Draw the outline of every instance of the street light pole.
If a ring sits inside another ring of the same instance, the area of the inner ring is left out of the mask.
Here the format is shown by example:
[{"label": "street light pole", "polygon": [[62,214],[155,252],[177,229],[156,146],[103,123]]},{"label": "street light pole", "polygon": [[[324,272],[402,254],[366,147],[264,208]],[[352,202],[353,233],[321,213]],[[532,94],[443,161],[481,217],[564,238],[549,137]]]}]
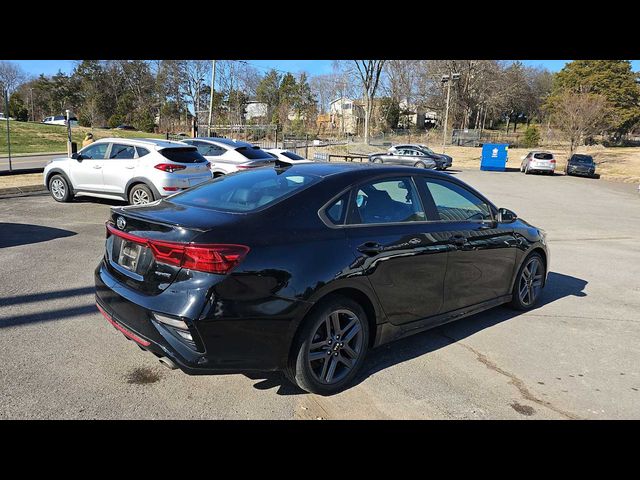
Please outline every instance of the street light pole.
[{"label": "street light pole", "polygon": [[457,73],[452,73],[451,75],[442,75],[442,82],[447,84],[447,98],[446,103],[445,116],[443,128],[443,137],[442,150],[445,154],[445,147],[446,141],[448,120],[448,116],[450,97],[451,83],[459,79],[461,74]]},{"label": "street light pole", "polygon": [[214,94],[215,90],[214,86],[215,82],[216,60],[212,60],[212,74],[211,78],[210,99],[209,106],[208,127],[207,136],[211,136],[212,115]]},{"label": "street light pole", "polygon": [[5,101],[5,114],[7,129],[7,141],[8,153],[9,167],[9,171],[12,171],[11,150],[10,137],[9,114],[8,91],[4,86],[2,90],[4,95]]}]

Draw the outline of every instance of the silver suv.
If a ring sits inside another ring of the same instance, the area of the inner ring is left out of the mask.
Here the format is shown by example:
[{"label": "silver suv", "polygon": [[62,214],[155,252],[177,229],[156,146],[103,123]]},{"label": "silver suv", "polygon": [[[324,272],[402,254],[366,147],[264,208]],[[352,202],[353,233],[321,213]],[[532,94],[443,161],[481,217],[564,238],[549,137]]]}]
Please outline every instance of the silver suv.
[{"label": "silver suv", "polygon": [[56,201],[63,202],[71,201],[75,195],[85,195],[103,198],[126,200],[131,204],[145,204],[196,185],[212,178],[209,162],[194,147],[178,142],[150,139],[138,139],[104,138],[91,144],[69,157],[54,159],[47,164],[44,170],[44,184]]}]

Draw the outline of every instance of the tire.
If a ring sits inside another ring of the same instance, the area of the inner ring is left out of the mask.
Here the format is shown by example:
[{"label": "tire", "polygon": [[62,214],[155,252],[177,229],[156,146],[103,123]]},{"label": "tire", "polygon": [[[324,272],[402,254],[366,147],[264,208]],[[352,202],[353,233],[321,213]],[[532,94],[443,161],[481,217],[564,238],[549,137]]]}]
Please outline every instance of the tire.
[{"label": "tire", "polygon": [[529,166],[527,165],[525,168],[524,172],[526,176],[527,175],[530,174]]},{"label": "tire", "polygon": [[144,184],[136,184],[130,189],[128,199],[129,197],[129,204],[134,205],[142,205],[147,204],[154,201],[154,196],[151,190]]},{"label": "tire", "polygon": [[426,165],[422,162],[416,162],[416,164],[414,164],[414,167],[419,168],[426,169]]},{"label": "tire", "polygon": [[69,184],[64,176],[56,174],[50,178],[49,183],[49,190],[52,196],[56,201],[61,202],[69,202],[73,199],[73,194]]},{"label": "tire", "polygon": [[379,164],[383,164],[383,160],[380,158],[374,158],[373,163]]},{"label": "tire", "polygon": [[[536,253],[531,253],[525,260],[519,270],[515,280],[512,295],[511,307],[518,310],[529,310],[533,308],[539,300],[544,286],[544,282],[546,271],[546,266],[540,254]],[[536,262],[536,269],[533,275],[533,279],[529,285],[528,281],[531,277],[532,263]],[[524,297],[522,293],[525,285],[526,287]]]},{"label": "tire", "polygon": [[[293,343],[288,366],[284,373],[290,380],[304,390],[318,395],[331,395],[339,392],[349,385],[361,368],[368,350],[369,338],[369,326],[367,316],[360,304],[346,297],[339,295],[330,295],[321,301],[303,321]],[[339,337],[343,335],[352,337],[346,342]],[[336,328],[335,319],[340,330]],[[350,366],[345,362],[351,362]]]}]

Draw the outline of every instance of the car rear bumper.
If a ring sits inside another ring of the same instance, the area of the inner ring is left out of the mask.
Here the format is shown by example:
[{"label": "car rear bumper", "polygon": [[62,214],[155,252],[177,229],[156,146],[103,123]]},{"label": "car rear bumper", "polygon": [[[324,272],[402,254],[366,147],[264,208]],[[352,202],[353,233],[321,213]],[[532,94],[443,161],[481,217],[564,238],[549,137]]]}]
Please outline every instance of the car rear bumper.
[{"label": "car rear bumper", "polygon": [[[179,315],[184,306],[189,303],[186,292],[175,292],[172,286],[157,295],[145,295],[122,284],[106,269],[102,260],[95,271],[96,304],[112,326],[143,348],[158,357],[166,357],[186,374],[217,374],[259,370],[265,371],[285,368],[296,321],[309,306],[305,301],[287,301],[281,298],[264,299],[262,310],[273,314],[253,315],[236,302],[217,298],[213,309],[205,307],[198,313],[189,312],[188,316]],[[168,327],[156,319],[153,314],[158,308],[162,314],[169,313],[185,320],[195,341],[195,350],[183,341]],[[175,305],[174,312],[167,312],[167,305]],[[226,317],[217,312],[230,312]],[[257,309],[254,304],[246,308]]]},{"label": "car rear bumper", "polygon": [[530,171],[551,171],[551,172],[555,171],[555,166],[553,165],[536,164],[532,164],[528,167]]}]

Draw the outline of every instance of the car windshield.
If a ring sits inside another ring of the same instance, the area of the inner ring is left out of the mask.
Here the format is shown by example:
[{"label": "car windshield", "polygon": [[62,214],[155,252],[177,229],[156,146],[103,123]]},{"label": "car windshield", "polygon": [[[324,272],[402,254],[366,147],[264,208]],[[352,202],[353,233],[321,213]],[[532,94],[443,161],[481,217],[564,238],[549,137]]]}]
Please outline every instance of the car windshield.
[{"label": "car windshield", "polygon": [[250,147],[239,147],[235,150],[241,154],[245,157],[252,160],[263,159],[270,159],[271,157],[267,152],[256,146]]},{"label": "car windshield", "polygon": [[535,159],[547,160],[551,160],[553,159],[553,155],[550,153],[536,153],[533,155]]},{"label": "car windshield", "polygon": [[171,202],[177,204],[230,212],[248,212],[275,204],[319,181],[322,177],[292,173],[269,167],[266,167],[234,174],[223,176],[190,189],[171,197]]},{"label": "car windshield", "polygon": [[589,164],[593,163],[593,159],[591,156],[581,155],[574,155],[571,160],[572,162],[576,163]]},{"label": "car windshield", "polygon": [[430,148],[424,145],[420,145],[421,150],[422,150],[427,153],[432,154],[434,153]]}]

